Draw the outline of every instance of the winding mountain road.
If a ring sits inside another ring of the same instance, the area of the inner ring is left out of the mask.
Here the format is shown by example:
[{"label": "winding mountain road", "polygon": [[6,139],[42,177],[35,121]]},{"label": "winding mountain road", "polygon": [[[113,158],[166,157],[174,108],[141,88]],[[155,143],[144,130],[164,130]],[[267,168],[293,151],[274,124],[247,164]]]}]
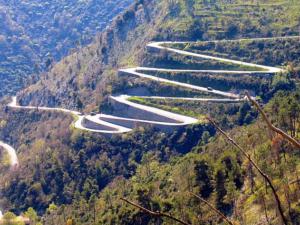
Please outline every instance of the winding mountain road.
[{"label": "winding mountain road", "polygon": [[[11,168],[15,168],[17,167],[19,163],[18,158],[16,152],[16,150],[14,148],[7,144],[1,141],[0,142],[0,148],[6,151],[8,155],[10,160],[10,164]],[[2,219],[3,215],[1,209],[0,212],[0,220]]]},{"label": "winding mountain road", "polygon": [[[202,54],[195,53],[165,46],[177,44],[189,44],[197,42],[152,42],[147,45],[148,49],[162,50],[186,56],[217,61],[247,67],[254,68],[254,71],[216,70],[188,70],[142,67],[119,69],[120,74],[127,74],[138,77],[151,80],[162,83],[165,83],[185,88],[222,96],[222,98],[197,98],[175,97],[149,96],[132,96],[126,95],[110,96],[110,99],[116,104],[122,105],[126,107],[142,114],[141,118],[137,118],[125,116],[123,117],[112,115],[101,114],[91,115],[84,115],[80,112],[61,108],[57,108],[30,106],[20,106],[17,102],[17,97],[13,97],[11,103],[7,104],[9,108],[24,110],[34,110],[53,111],[71,114],[76,118],[74,125],[75,128],[85,131],[106,134],[119,134],[129,132],[138,124],[143,125],[148,124],[160,127],[167,127],[174,128],[191,124],[198,123],[197,119],[190,117],[129,101],[129,97],[139,97],[147,99],[155,99],[193,101],[225,103],[245,101],[248,99],[242,98],[236,94],[212,89],[207,87],[202,87],[177,81],[162,78],[147,74],[147,72],[171,72],[176,73],[180,72],[189,73],[233,74],[239,75],[244,74],[252,75],[261,74],[273,74],[285,71],[280,68],[273,67],[234,60]],[[4,149],[8,154],[10,158],[10,162],[12,169],[19,164],[16,152],[14,148],[0,141],[0,147]],[[285,37],[263,38],[211,41],[205,41],[208,42],[223,43],[241,41],[263,41],[279,39],[289,39],[300,38],[300,36],[289,36]],[[0,210],[0,221],[3,213]]]},{"label": "winding mountain road", "polygon": [[16,150],[14,148],[7,144],[1,141],[0,142],[0,148],[1,148],[6,151],[9,157],[10,161],[10,165],[11,167],[15,167],[18,166],[19,162],[18,163],[18,158],[16,152]]},{"label": "winding mountain road", "polygon": [[[79,112],[61,108],[56,108],[29,106],[21,106],[17,104],[17,98],[14,96],[12,101],[7,107],[18,109],[54,111],[62,112],[70,114],[77,118],[74,124],[75,128],[86,131],[107,134],[116,134],[125,133],[131,131],[137,123],[173,127],[184,126],[189,124],[198,123],[197,119],[181,115],[156,108],[136,103],[129,101],[130,97],[136,96],[121,95],[117,96],[109,96],[114,103],[146,114],[143,118],[134,118],[135,115],[125,116],[108,115],[104,114],[88,115],[83,115]],[[223,98],[192,98],[176,97],[146,96],[138,96],[147,99],[170,99],[175,100],[213,102],[224,103],[246,101],[237,94],[222,91],[181,82],[155,76],[147,74],[147,72],[171,72],[175,73],[179,72],[190,73],[234,74],[273,74],[285,71],[279,68],[251,63],[196,53],[169,47],[165,47],[170,45],[196,43],[194,42],[152,42],[147,45],[147,49],[162,50],[186,56],[217,61],[252,68],[255,70],[235,71],[237,70],[194,70],[154,68],[146,67],[127,68],[119,70],[120,74],[126,74],[138,77],[189,89],[221,96]],[[221,42],[261,40],[261,41],[270,40],[300,38],[296,36],[287,36],[289,37],[266,38],[262,38],[221,41],[209,41],[212,42]],[[149,118],[146,117],[150,114]]]}]

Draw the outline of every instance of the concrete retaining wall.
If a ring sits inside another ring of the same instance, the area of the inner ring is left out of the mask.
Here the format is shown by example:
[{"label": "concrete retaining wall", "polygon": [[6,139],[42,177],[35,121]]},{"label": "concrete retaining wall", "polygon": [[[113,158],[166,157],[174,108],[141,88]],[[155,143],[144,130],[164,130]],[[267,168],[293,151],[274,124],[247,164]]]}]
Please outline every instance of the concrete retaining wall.
[{"label": "concrete retaining wall", "polygon": [[110,101],[114,108],[114,110],[113,115],[122,117],[126,117],[135,119],[146,120],[163,122],[172,123],[177,123],[178,121],[160,115],[147,111],[124,104],[114,100],[115,99],[110,98]]},{"label": "concrete retaining wall", "polygon": [[100,130],[115,131],[116,131],[116,129],[103,125],[95,123],[94,122],[89,120],[85,118],[82,121],[82,126],[83,126],[89,129]]},{"label": "concrete retaining wall", "polygon": [[133,121],[120,118],[111,118],[101,117],[101,120],[111,123],[121,126],[133,129],[139,127],[144,127],[149,126],[157,128],[165,132],[171,132],[183,126],[184,125],[175,125],[173,126],[161,124],[153,124],[141,121]]}]

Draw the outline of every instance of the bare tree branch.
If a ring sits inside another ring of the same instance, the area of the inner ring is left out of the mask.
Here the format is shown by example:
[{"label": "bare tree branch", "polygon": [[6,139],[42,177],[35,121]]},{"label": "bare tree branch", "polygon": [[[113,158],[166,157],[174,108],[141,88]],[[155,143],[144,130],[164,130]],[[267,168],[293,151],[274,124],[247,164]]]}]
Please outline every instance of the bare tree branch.
[{"label": "bare tree branch", "polygon": [[270,129],[275,132],[282,136],[282,137],[286,139],[292,144],[299,149],[300,149],[300,142],[295,139],[288,134],[282,130],[274,126],[268,118],[268,116],[266,114],[257,102],[250,96],[248,92],[246,92],[246,95],[249,100],[257,109],[260,113],[267,124],[269,128]]},{"label": "bare tree branch", "polygon": [[284,224],[284,225],[288,225],[289,224],[287,219],[284,214],[284,210],[283,209],[282,204],[274,186],[271,180],[268,175],[264,173],[260,167],[254,162],[249,154],[238,144],[229,136],[210,118],[208,117],[207,119],[211,122],[220,133],[228,140],[230,144],[236,147],[249,161],[253,166],[265,180],[268,184],[270,187],[275,198],[279,213]]},{"label": "bare tree branch", "polygon": [[294,180],[288,183],[290,184],[290,185],[298,183],[300,183],[300,179],[295,179],[297,180]]},{"label": "bare tree branch", "polygon": [[139,205],[124,198],[121,198],[122,201],[124,201],[129,204],[133,206],[150,215],[154,217],[165,217],[182,224],[186,225],[190,225],[190,224],[174,217],[172,215],[161,212],[155,212],[145,208]]},{"label": "bare tree branch", "polygon": [[207,205],[215,212],[224,220],[230,225],[234,225],[234,223],[229,220],[224,214],[217,209],[211,204],[207,201],[198,195],[195,194],[191,192],[189,193],[198,199],[203,202]]}]

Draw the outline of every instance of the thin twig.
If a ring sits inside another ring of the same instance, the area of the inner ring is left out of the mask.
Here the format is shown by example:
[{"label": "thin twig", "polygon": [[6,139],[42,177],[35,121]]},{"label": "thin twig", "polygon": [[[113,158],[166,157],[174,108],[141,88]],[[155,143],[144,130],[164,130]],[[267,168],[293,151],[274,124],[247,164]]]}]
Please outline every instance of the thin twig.
[{"label": "thin twig", "polygon": [[263,204],[265,215],[266,220],[269,225],[271,224],[268,214],[268,211],[265,199],[264,195],[262,192],[262,196],[261,196]]},{"label": "thin twig", "polygon": [[198,199],[203,202],[207,205],[215,212],[224,220],[230,225],[234,225],[234,223],[232,222],[221,212],[211,204],[207,201],[198,195],[191,192],[189,193]]},{"label": "thin twig", "polygon": [[289,224],[287,219],[284,214],[284,212],[280,199],[272,182],[268,175],[264,173],[260,167],[254,162],[249,154],[238,144],[229,136],[210,118],[208,116],[207,118],[215,127],[229,142],[231,144],[241,151],[241,152],[249,161],[259,173],[265,180],[267,182],[271,189],[273,193],[274,197],[276,201],[280,216],[281,216],[282,222],[286,225],[288,225]]},{"label": "thin twig", "polygon": [[295,179],[297,180],[294,180],[288,183],[290,184],[290,185],[298,183],[300,183],[300,179]]},{"label": "thin twig", "polygon": [[139,205],[124,198],[121,198],[122,201],[124,201],[129,204],[133,206],[150,215],[154,217],[165,217],[175,221],[182,224],[186,225],[190,225],[190,224],[174,217],[172,215],[161,212],[155,212],[145,208]]},{"label": "thin twig", "polygon": [[246,92],[246,95],[249,100],[257,109],[260,113],[267,124],[269,128],[270,129],[275,132],[279,134],[284,138],[286,139],[296,147],[299,149],[300,149],[300,142],[295,139],[288,134],[282,130],[274,126],[271,122],[266,114],[257,102],[250,96],[248,92]]}]

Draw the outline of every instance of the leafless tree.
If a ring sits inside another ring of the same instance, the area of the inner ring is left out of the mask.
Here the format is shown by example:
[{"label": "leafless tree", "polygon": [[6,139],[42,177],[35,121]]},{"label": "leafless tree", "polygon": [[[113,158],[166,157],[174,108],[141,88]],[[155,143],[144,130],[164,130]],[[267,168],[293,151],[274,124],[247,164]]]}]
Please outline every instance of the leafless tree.
[{"label": "leafless tree", "polygon": [[189,193],[198,199],[202,202],[203,202],[207,205],[217,214],[225,221],[230,225],[234,225],[235,224],[231,221],[221,212],[211,204],[207,201],[198,195],[195,194],[191,192]]},{"label": "leafless tree", "polygon": [[267,124],[270,130],[271,130],[277,133],[287,140],[297,148],[300,150],[300,142],[295,139],[288,134],[282,130],[274,126],[271,122],[266,114],[257,102],[250,96],[248,92],[246,92],[246,95],[250,102],[255,106],[262,116],[264,120]]},{"label": "leafless tree", "polygon": [[259,173],[267,183],[270,187],[274,196],[279,213],[281,218],[284,225],[288,225],[288,219],[285,217],[283,207],[280,199],[277,193],[275,186],[273,185],[272,181],[267,174],[263,172],[261,168],[254,162],[249,154],[233,139],[218,126],[215,121],[214,122],[211,118],[207,118],[223,136],[227,139],[229,143],[238,149],[249,161],[253,166]]},{"label": "leafless tree", "polygon": [[181,224],[187,225],[191,225],[190,224],[184,221],[183,221],[180,219],[173,217],[172,215],[161,212],[155,212],[145,208],[135,203],[124,198],[121,198],[122,201],[124,201],[129,204],[133,206],[150,215],[154,217],[165,217],[170,219]]}]

